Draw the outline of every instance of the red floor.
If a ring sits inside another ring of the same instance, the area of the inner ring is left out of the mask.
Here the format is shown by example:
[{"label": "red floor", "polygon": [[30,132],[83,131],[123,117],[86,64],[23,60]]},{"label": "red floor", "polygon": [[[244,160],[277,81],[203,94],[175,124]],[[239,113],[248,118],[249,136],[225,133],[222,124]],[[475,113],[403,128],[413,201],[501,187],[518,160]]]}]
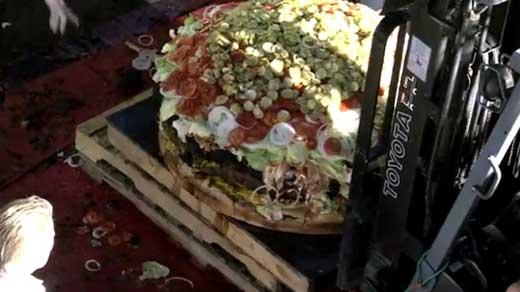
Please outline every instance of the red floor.
[{"label": "red floor", "polygon": [[[0,187],[4,186],[17,177],[23,174],[43,160],[63,148],[73,143],[75,126],[86,119],[90,118],[151,86],[152,82],[146,71],[142,73],[142,83],[132,88],[122,88],[120,84],[123,77],[122,72],[130,68],[130,62],[137,54],[123,44],[100,52],[86,59],[78,61],[58,70],[26,83],[22,88],[10,90],[3,105],[0,109]],[[153,33],[156,37],[158,44],[162,44],[168,36],[168,25],[156,29]]]},{"label": "red floor", "polygon": [[[37,274],[45,281],[48,292],[91,291],[101,292],[110,291],[239,291],[215,270],[203,268],[196,263],[188,253],[168,239],[167,235],[144,216],[128,201],[112,189],[104,185],[98,185],[79,169],[70,167],[66,164],[61,162],[49,167],[43,167],[33,173],[26,175],[22,179],[3,190],[0,205],[13,198],[21,197],[31,194],[39,194],[53,203],[56,229],[56,243],[48,265]],[[115,222],[116,228],[112,233],[118,235],[125,231],[134,236],[130,243],[111,246],[107,241],[108,237],[101,238],[102,246],[94,248],[91,243],[92,238],[90,233],[83,235],[78,234],[79,227],[84,226],[82,219],[88,211],[94,211],[103,216],[106,221]],[[195,290],[183,282],[176,281],[167,286],[161,287],[164,281],[158,280],[139,281],[142,262],[150,260],[156,261],[170,268],[172,276],[177,276],[189,279],[195,284]],[[84,267],[84,262],[93,258],[102,264],[102,270],[98,272],[88,272]]]},{"label": "red floor", "polygon": [[[101,292],[108,291],[237,291],[235,287],[226,280],[218,271],[201,267],[195,263],[187,252],[169,240],[167,236],[119,194],[106,186],[97,184],[77,168],[72,168],[55,158],[59,150],[72,148],[76,125],[151,86],[147,73],[143,73],[144,83],[130,90],[119,87],[120,72],[128,68],[135,53],[124,46],[120,45],[29,82],[22,88],[9,92],[4,104],[0,106],[0,205],[15,198],[37,194],[49,199],[55,208],[56,238],[55,248],[48,264],[38,275],[45,280],[48,292],[91,291]],[[116,224],[115,234],[126,232],[134,235],[131,242],[134,246],[124,243],[114,247],[104,240],[101,247],[92,247],[90,234],[82,235],[77,232],[82,223],[83,216],[90,210],[94,210]],[[195,288],[191,289],[188,284],[176,280],[165,286],[162,280],[141,282],[138,278],[143,261],[153,260],[170,267],[172,276],[184,277],[193,281]],[[93,258],[102,264],[102,270],[96,273],[85,271],[84,262]],[[160,45],[165,41],[169,27],[165,25],[152,32]]]}]

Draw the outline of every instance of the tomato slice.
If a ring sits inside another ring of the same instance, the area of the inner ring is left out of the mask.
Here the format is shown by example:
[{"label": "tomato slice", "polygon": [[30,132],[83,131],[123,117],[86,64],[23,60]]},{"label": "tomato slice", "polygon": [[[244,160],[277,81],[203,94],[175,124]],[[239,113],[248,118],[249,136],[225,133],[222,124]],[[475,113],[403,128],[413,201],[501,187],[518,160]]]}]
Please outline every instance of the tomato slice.
[{"label": "tomato slice", "polygon": [[185,46],[189,47],[193,46],[194,42],[194,41],[193,37],[181,37],[177,42],[177,47],[180,47]]},{"label": "tomato slice", "polygon": [[229,137],[230,143],[234,146],[238,146],[243,143],[255,143],[260,141],[265,138],[271,128],[262,123],[259,123],[251,112],[242,112],[237,118],[237,122],[241,127],[236,128],[231,132]]},{"label": "tomato slice", "polygon": [[255,143],[260,141],[265,138],[268,133],[270,129],[270,128],[265,125],[261,123],[257,123],[252,129],[246,131],[246,135],[245,142],[248,143]]},{"label": "tomato slice", "polygon": [[194,63],[196,64],[188,64],[187,66],[189,75],[192,76],[196,76],[199,70],[198,68],[198,64]]},{"label": "tomato slice", "polygon": [[201,102],[206,106],[208,106],[214,102],[219,93],[218,88],[215,86],[207,83],[201,80],[198,80],[197,84],[198,90],[197,89],[197,94]]},{"label": "tomato slice", "polygon": [[292,118],[303,119],[305,115],[301,112],[300,107],[296,102],[290,99],[280,98],[279,98],[272,104],[271,109],[277,113],[278,111],[283,110],[281,109],[286,110],[290,113]]},{"label": "tomato slice", "polygon": [[161,87],[166,91],[170,91],[175,89],[176,84],[175,79],[175,74],[171,73],[166,80],[161,83]]},{"label": "tomato slice", "polygon": [[292,120],[291,119],[290,123],[294,128],[295,130],[297,135],[302,137],[306,139],[306,140],[315,139],[318,131],[321,126],[321,123],[311,123],[301,118],[297,118]]},{"label": "tomato slice", "polygon": [[277,123],[278,123],[277,116],[277,112],[276,112],[271,109],[270,109],[264,113],[264,118],[263,116],[262,121],[266,126],[271,127]]},{"label": "tomato slice", "polygon": [[305,86],[301,83],[299,83],[294,85],[293,84],[293,89],[297,90],[301,93],[303,91],[304,87]]},{"label": "tomato slice", "polygon": [[177,89],[179,85],[185,77],[184,72],[183,72],[179,70],[178,71],[172,72],[168,77],[162,84],[161,86],[167,91],[169,91]]},{"label": "tomato slice", "polygon": [[274,6],[271,4],[264,4],[264,8],[266,11],[270,11],[273,10]]},{"label": "tomato slice", "polygon": [[338,138],[334,137],[330,137],[324,142],[323,147],[323,148],[328,155],[337,155],[341,154],[342,149],[342,145],[340,140]]},{"label": "tomato slice", "polygon": [[181,96],[182,97],[190,98],[194,96],[197,91],[197,83],[192,79],[187,79],[187,80],[180,82],[178,87],[177,90],[177,94]]},{"label": "tomato slice", "polygon": [[235,147],[239,147],[243,142],[244,144],[246,134],[246,130],[243,129],[239,127],[230,131],[228,138],[231,145]]},{"label": "tomato slice", "polygon": [[168,56],[169,60],[177,64],[183,64],[186,62],[191,49],[191,47],[187,46],[180,46],[172,53]]},{"label": "tomato slice", "polygon": [[258,123],[256,119],[252,113],[250,112],[245,111],[240,114],[239,115],[236,119],[237,122],[242,128],[250,130],[254,126]]},{"label": "tomato slice", "polygon": [[188,65],[188,70],[190,75],[192,76],[201,77],[205,70],[211,67],[211,61],[210,57],[206,56],[200,59],[194,64],[192,64]]},{"label": "tomato slice", "polygon": [[379,87],[378,94],[378,96],[384,96],[385,92],[385,89],[383,87]]},{"label": "tomato slice", "polygon": [[199,63],[199,70],[197,74],[198,75],[202,76],[204,72],[212,66],[212,64],[208,62],[204,62],[206,63]]},{"label": "tomato slice", "polygon": [[203,106],[198,99],[190,99],[184,98],[179,101],[179,102],[176,107],[179,113],[187,116],[194,117],[202,113],[203,107]]},{"label": "tomato slice", "polygon": [[361,106],[360,99],[359,95],[352,95],[349,99],[345,100],[342,101],[340,105],[340,110],[341,112],[345,112],[352,109],[360,108]]},{"label": "tomato slice", "polygon": [[316,148],[317,146],[317,140],[314,138],[309,138],[311,139],[307,139],[305,142],[307,148],[311,149],[311,150]]},{"label": "tomato slice", "polygon": [[198,33],[193,36],[194,42],[194,43],[199,44],[201,44],[207,40],[209,36],[209,33]]},{"label": "tomato slice", "polygon": [[212,66],[213,64],[211,57],[209,55],[205,55],[202,57],[201,58],[199,62],[202,66],[207,66],[208,68]]},{"label": "tomato slice", "polygon": [[230,55],[230,57],[233,63],[242,63],[245,59],[245,55],[242,51],[238,50],[233,50]]}]

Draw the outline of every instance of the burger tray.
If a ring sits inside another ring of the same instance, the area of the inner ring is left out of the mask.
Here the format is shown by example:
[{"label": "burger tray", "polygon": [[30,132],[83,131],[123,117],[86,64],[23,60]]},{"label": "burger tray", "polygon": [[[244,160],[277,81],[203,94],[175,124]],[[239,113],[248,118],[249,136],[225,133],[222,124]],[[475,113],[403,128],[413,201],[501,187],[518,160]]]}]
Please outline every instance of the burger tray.
[{"label": "burger tray", "polygon": [[[278,232],[255,227],[220,214],[211,205],[203,202],[180,185],[172,184],[172,175],[163,164],[158,153],[157,132],[155,117],[160,101],[151,97],[153,91],[149,90],[122,104],[78,126],[76,133],[76,147],[83,159],[85,171],[99,181],[109,184],[137,206],[140,210],[203,263],[215,267],[239,287],[245,291],[279,291],[288,289],[294,291],[321,291],[334,284],[340,239],[338,235],[305,235]],[[114,119],[127,122],[127,127],[137,121],[143,124],[135,129],[133,135],[128,135],[119,128],[114,128]],[[120,134],[118,148],[110,142],[115,139],[114,134]],[[127,119],[121,119],[121,115],[130,114]],[[143,133],[141,137],[136,137],[136,132]]]}]

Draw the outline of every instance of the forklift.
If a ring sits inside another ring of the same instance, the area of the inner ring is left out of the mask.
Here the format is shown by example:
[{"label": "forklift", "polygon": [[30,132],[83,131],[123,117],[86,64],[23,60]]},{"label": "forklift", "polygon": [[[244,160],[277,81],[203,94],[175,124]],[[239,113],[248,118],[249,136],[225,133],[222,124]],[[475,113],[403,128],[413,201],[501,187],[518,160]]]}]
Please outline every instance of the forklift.
[{"label": "forklift", "polygon": [[[338,267],[337,285],[342,289],[352,291],[397,292],[422,291],[451,292],[506,291],[507,287],[520,279],[520,140],[520,83],[516,82],[520,74],[520,41],[519,22],[520,2],[510,0],[385,0],[382,10],[383,18],[374,34],[357,139],[349,201],[346,210],[344,230]],[[385,50],[394,30],[398,36],[388,100],[386,104],[382,138],[374,143],[372,133]]]}]

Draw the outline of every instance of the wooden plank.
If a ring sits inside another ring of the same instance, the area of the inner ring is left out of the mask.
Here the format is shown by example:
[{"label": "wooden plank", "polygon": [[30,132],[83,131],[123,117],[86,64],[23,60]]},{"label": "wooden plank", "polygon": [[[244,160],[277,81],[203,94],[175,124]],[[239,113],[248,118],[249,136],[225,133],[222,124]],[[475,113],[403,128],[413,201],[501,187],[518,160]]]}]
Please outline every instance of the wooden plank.
[{"label": "wooden plank", "polygon": [[[286,285],[295,291],[308,291],[310,286],[309,280],[291,265],[277,255],[248,232],[236,224],[222,218],[211,206],[222,203],[220,200],[206,203],[197,198],[196,189],[187,190],[181,187],[183,184],[166,169],[164,165],[148,154],[132,141],[125,136],[116,128],[108,126],[109,139],[111,144],[124,153],[127,158],[132,161],[166,187],[170,186],[179,199],[196,211],[245,252],[277,277],[281,281]],[[206,196],[203,193],[198,196]]]},{"label": "wooden plank", "polygon": [[179,243],[201,263],[204,265],[210,265],[217,269],[233,283],[242,289],[247,292],[259,292],[263,290],[256,286],[245,276],[231,268],[225,259],[211,251],[180,228],[181,223],[170,217],[159,214],[156,210],[157,206],[149,201],[146,201],[146,197],[141,194],[136,193],[136,191],[119,180],[112,174],[108,170],[98,166],[83,155],[82,160],[84,164],[82,167],[88,174],[95,174],[96,177],[102,177],[105,182],[120,193],[130,201],[144,214],[167,233],[173,240]]},{"label": "wooden plank", "polygon": [[[233,243],[228,239],[222,236],[209,227],[188,209],[182,205],[173,195],[147,175],[131,163],[125,160],[123,156],[102,146],[99,140],[106,139],[103,133],[103,129],[94,131],[99,135],[96,137],[87,136],[79,130],[76,136],[77,150],[93,161],[105,161],[129,177],[133,182],[136,188],[142,193],[151,201],[160,206],[171,216],[184,223],[194,234],[198,238],[206,242],[218,244],[227,252],[231,254],[246,266],[250,273],[264,285],[272,291],[278,290],[278,281],[272,274],[243,252]],[[107,139],[104,144],[109,144]]]},{"label": "wooden plank", "polygon": [[[143,168],[147,173],[167,188],[173,190],[179,186],[177,179],[173,177],[172,173],[163,166],[163,164],[153,157],[149,155],[143,155],[141,147],[135,146],[137,147],[131,147],[125,148],[124,157],[132,157],[131,161],[140,166],[146,166],[146,169]],[[117,146],[131,143],[135,144],[116,129],[107,125],[107,134],[109,141],[116,149],[120,151],[122,150]]]}]

